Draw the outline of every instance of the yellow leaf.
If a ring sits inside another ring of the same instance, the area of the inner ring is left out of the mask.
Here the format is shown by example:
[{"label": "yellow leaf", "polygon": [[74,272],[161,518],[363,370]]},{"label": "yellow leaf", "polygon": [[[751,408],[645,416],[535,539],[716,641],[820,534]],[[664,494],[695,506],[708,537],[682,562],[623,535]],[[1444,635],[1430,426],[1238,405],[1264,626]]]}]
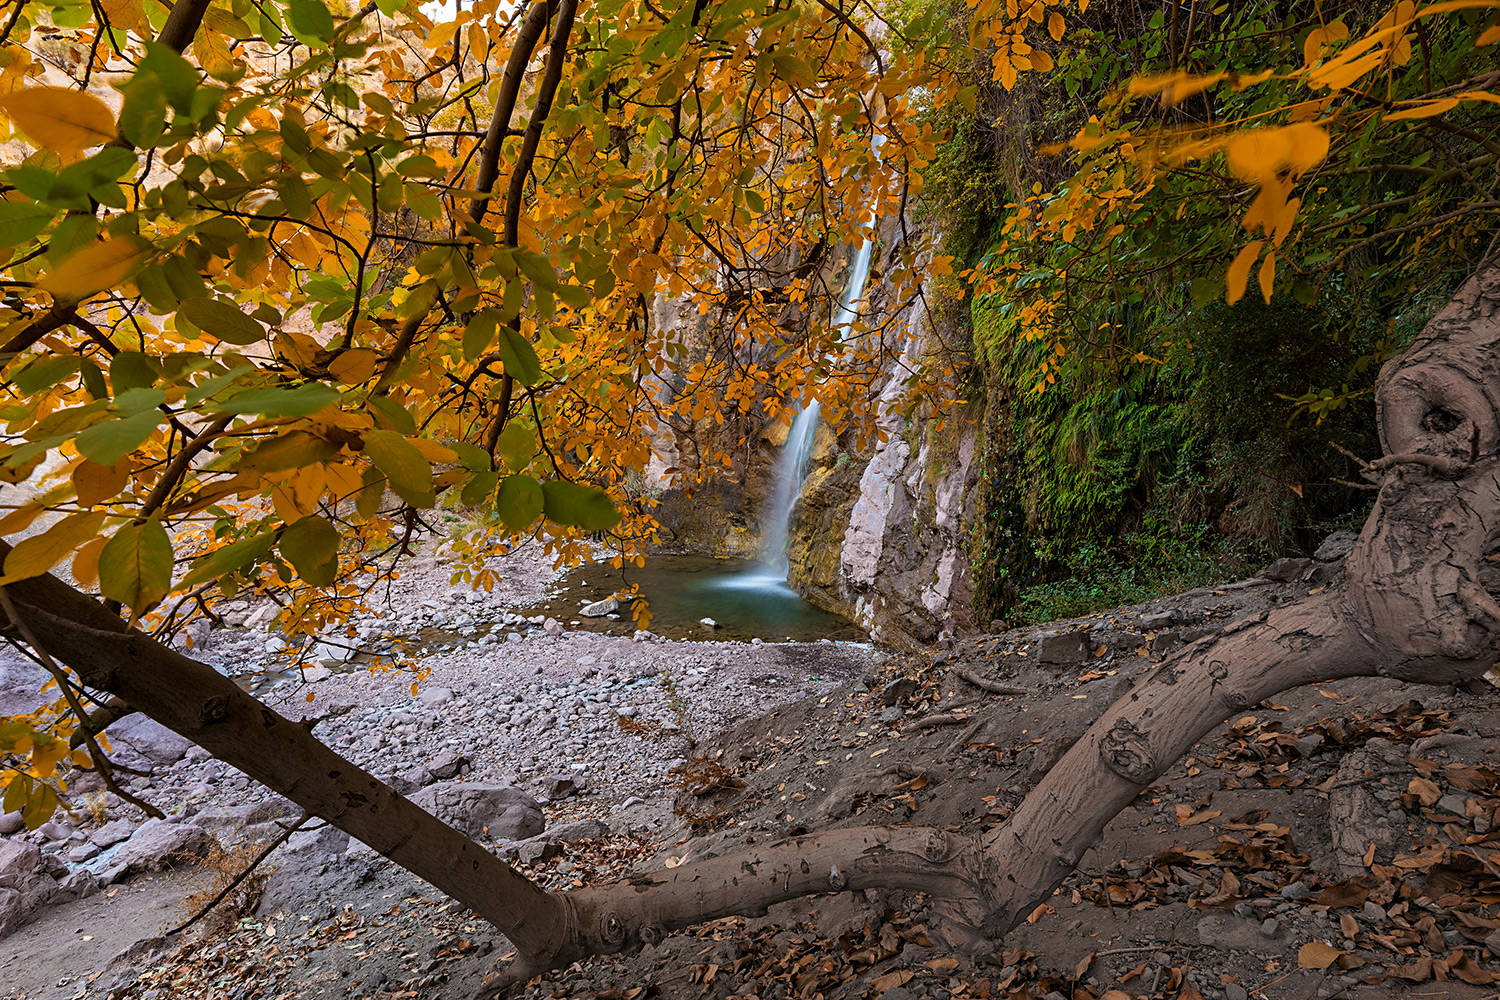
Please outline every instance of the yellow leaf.
[{"label": "yellow leaf", "polygon": [[1053,69],[1054,63],[1050,55],[1046,52],[1040,49],[1036,49],[1031,52],[1029,57],[1031,64],[1031,68],[1039,72],[1048,72]]},{"label": "yellow leaf", "polygon": [[1058,12],[1054,11],[1048,15],[1048,31],[1054,41],[1061,41],[1065,30],[1065,22],[1063,17]]},{"label": "yellow leaf", "polygon": [[100,6],[104,11],[111,27],[116,29],[133,30],[145,23],[142,0],[100,0]]},{"label": "yellow leaf", "polygon": [[1482,48],[1487,47],[1500,40],[1500,25],[1495,25],[1485,30],[1476,40],[1475,44],[1477,48]]},{"label": "yellow leaf", "polygon": [[83,149],[104,144],[116,137],[115,116],[101,99],[82,91],[54,86],[40,86],[14,92],[0,99],[0,108],[34,143],[65,156],[71,156]]},{"label": "yellow leaf", "polygon": [[1343,956],[1343,952],[1321,941],[1312,941],[1302,946],[1298,953],[1298,968],[1319,970],[1327,968]]},{"label": "yellow leaf", "polygon": [[1421,104],[1385,115],[1383,120],[1388,121],[1420,119],[1431,117],[1442,114],[1457,106],[1460,102],[1459,97],[1448,97]]},{"label": "yellow leaf", "polygon": [[344,384],[354,385],[365,381],[373,376],[378,358],[376,351],[364,348],[354,348],[340,353],[328,366],[329,374]]},{"label": "yellow leaf", "polygon": [[1219,73],[1204,75],[1194,75],[1185,71],[1148,77],[1135,78],[1131,81],[1128,88],[1131,94],[1162,94],[1163,103],[1169,106],[1173,106],[1209,88],[1226,79],[1227,74]]},{"label": "yellow leaf", "polygon": [[139,236],[127,235],[93,243],[67,258],[49,274],[42,278],[37,284],[58,299],[80,300],[101,291],[118,286],[147,260],[154,250],[153,245]]},{"label": "yellow leaf", "polygon": [[314,512],[327,484],[327,477],[322,464],[315,464],[294,471],[272,489],[273,507],[288,524]]},{"label": "yellow leaf", "polygon": [[20,540],[11,550],[4,562],[4,576],[0,578],[1,585],[45,574],[66,555],[97,534],[106,515],[102,512],[74,514],[59,521],[42,534]]},{"label": "yellow leaf", "polygon": [[409,437],[405,439],[412,444],[425,460],[431,463],[447,463],[456,462],[458,458],[457,453],[447,447],[426,439],[415,437]]},{"label": "yellow leaf", "polygon": [[1244,296],[1248,282],[1249,273],[1265,242],[1258,240],[1246,245],[1236,256],[1229,268],[1227,282],[1227,301],[1231,306]]},{"label": "yellow leaf", "polygon": [[1271,303],[1276,267],[1276,255],[1274,250],[1268,254],[1259,271],[1258,280],[1264,300],[1267,304]]},{"label": "yellow leaf", "polygon": [[74,469],[72,478],[79,503],[85,506],[92,506],[116,496],[124,487],[128,478],[123,463],[114,467],[104,466],[90,460],[86,460]]},{"label": "yellow leaf", "polygon": [[1276,218],[1274,241],[1273,245],[1279,247],[1285,240],[1289,234],[1300,206],[1300,199],[1292,198],[1287,201]]},{"label": "yellow leaf", "polygon": [[92,588],[98,580],[98,565],[101,552],[108,539],[101,536],[84,543],[76,552],[71,565],[71,573],[77,586],[87,589]]},{"label": "yellow leaf", "polygon": [[1356,47],[1352,47],[1344,53],[1334,59],[1327,61],[1311,74],[1310,79],[1314,85],[1340,91],[1349,86],[1383,61],[1385,54],[1381,51],[1368,52],[1357,58],[1351,58]]},{"label": "yellow leaf", "polygon": [[322,251],[318,244],[306,232],[298,231],[282,244],[283,249],[294,258],[297,262],[310,269],[317,270],[321,264]]}]

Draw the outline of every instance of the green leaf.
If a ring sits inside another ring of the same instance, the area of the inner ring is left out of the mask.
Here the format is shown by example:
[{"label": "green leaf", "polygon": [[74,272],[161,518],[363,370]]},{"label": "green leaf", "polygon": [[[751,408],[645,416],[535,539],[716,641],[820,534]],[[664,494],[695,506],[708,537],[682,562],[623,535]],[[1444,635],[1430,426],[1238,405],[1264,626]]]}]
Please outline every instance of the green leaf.
[{"label": "green leaf", "polygon": [[35,830],[50,819],[58,806],[58,797],[53,788],[45,783],[38,783],[22,809],[22,818],[28,830]]},{"label": "green leaf", "polygon": [[446,445],[457,454],[460,462],[467,470],[474,472],[489,471],[491,467],[490,456],[482,449],[466,442],[453,442]]},{"label": "green leaf", "polygon": [[154,409],[149,409],[123,419],[110,419],[93,425],[78,434],[75,443],[78,451],[85,457],[103,466],[112,466],[145,442],[158,425],[162,415]]},{"label": "green leaf", "polygon": [[466,327],[463,336],[462,346],[464,358],[470,361],[476,360],[485,352],[494,341],[498,325],[496,311],[485,309],[475,314]]},{"label": "green leaf", "polygon": [[274,532],[267,532],[232,543],[195,560],[190,571],[181,582],[182,587],[189,588],[209,580],[215,579],[245,567],[268,551],[275,538]]},{"label": "green leaf", "polygon": [[501,434],[497,443],[497,450],[507,467],[515,472],[523,471],[530,463],[537,450],[537,440],[529,427],[519,422],[509,422]]},{"label": "green leaf", "polygon": [[301,430],[292,430],[285,434],[265,441],[240,459],[234,466],[235,470],[252,469],[265,473],[305,467],[330,458],[340,450],[339,446],[325,439]]},{"label": "green leaf", "polygon": [[154,41],[143,41],[146,54],[137,64],[137,77],[147,74],[153,75],[160,86],[164,97],[176,111],[184,115],[191,115],[194,109],[194,97],[201,79],[197,70],[190,61],[168,46]]},{"label": "green leaf", "polygon": [[505,524],[515,530],[520,531],[529,528],[543,511],[544,498],[541,486],[532,477],[521,475],[512,475],[501,481],[495,502],[496,512]]},{"label": "green leaf", "polygon": [[282,533],[278,545],[279,550],[306,582],[313,586],[324,587],[331,585],[336,577],[341,536],[336,527],[324,517],[315,514],[303,517],[286,528]]},{"label": "green leaf", "polygon": [[91,398],[97,400],[105,399],[108,395],[108,389],[103,372],[92,360],[86,358],[81,361],[81,374],[83,383]]},{"label": "green leaf", "polygon": [[23,395],[30,395],[52,387],[79,369],[79,359],[75,356],[51,356],[41,358],[28,365],[14,376],[14,385]]},{"label": "green leaf", "polygon": [[160,79],[155,73],[139,72],[121,89],[124,97],[120,113],[119,124],[122,133],[136,148],[147,149],[155,147],[164,133],[166,125],[167,102],[165,92]]},{"label": "green leaf", "polygon": [[[30,775],[23,772],[14,776],[7,786],[3,800],[0,800],[0,812],[11,813],[20,811],[29,799],[33,782]],[[30,731],[28,726],[28,735]]]},{"label": "green leaf", "polygon": [[475,473],[464,486],[461,495],[461,501],[468,506],[478,506],[494,493],[498,482],[498,474],[492,471],[484,470]]},{"label": "green leaf", "polygon": [[43,231],[56,213],[55,209],[25,200],[0,201],[0,246],[7,247],[15,246],[28,242]]},{"label": "green leaf", "polygon": [[248,390],[226,400],[209,404],[206,408],[215,412],[240,414],[255,413],[270,417],[298,417],[311,415],[338,401],[340,395],[338,391],[321,383],[311,382],[292,389],[272,388]]},{"label": "green leaf", "polygon": [[117,394],[129,388],[152,386],[161,372],[155,360],[139,351],[125,350],[115,356],[110,365],[110,378]]},{"label": "green leaf", "polygon": [[184,317],[199,330],[222,341],[241,346],[253,344],[265,339],[268,332],[260,323],[245,314],[234,304],[220,299],[200,298],[190,298],[182,302],[178,312],[179,317]]},{"label": "green leaf", "polygon": [[403,436],[393,431],[373,430],[364,433],[364,452],[379,470],[384,473],[393,489],[416,494],[430,494],[433,490],[431,467],[420,451]]},{"label": "green leaf", "polygon": [[285,8],[286,19],[293,35],[311,48],[324,48],[334,38],[335,28],[333,18],[326,5],[315,0],[289,0]]},{"label": "green leaf", "polygon": [[404,435],[416,433],[416,422],[409,412],[398,402],[387,396],[370,397],[367,402],[376,412],[377,417],[383,418],[386,422],[390,424],[390,428]]},{"label": "green leaf", "polygon": [[139,614],[165,596],[170,589],[173,564],[173,550],[166,532],[160,523],[154,520],[139,524],[132,523],[121,527],[104,547],[99,558],[99,578],[101,592],[106,598],[120,602]]},{"label": "green leaf", "polygon": [[498,348],[506,373],[525,386],[535,385],[541,379],[541,369],[539,360],[534,349],[527,339],[517,331],[507,326],[501,328]]},{"label": "green leaf", "polygon": [[544,498],[544,512],[549,519],[557,523],[581,527],[591,531],[604,531],[614,527],[621,520],[621,515],[604,491],[597,488],[567,481],[558,480],[544,483],[542,487]]}]

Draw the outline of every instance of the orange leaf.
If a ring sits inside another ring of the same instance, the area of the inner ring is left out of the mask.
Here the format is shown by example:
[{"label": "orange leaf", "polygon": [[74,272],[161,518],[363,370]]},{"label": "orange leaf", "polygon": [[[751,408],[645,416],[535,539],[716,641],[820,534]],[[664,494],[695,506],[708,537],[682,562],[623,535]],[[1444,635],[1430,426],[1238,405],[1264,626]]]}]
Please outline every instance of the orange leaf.
[{"label": "orange leaf", "polygon": [[1388,121],[1420,119],[1437,116],[1446,112],[1457,106],[1460,102],[1458,97],[1448,97],[1424,103],[1385,115],[1383,120]]},{"label": "orange leaf", "polygon": [[1306,65],[1310,67],[1316,64],[1320,58],[1326,35],[1326,30],[1320,26],[1311,30],[1304,44],[1303,54]]},{"label": "orange leaf", "polygon": [[1250,270],[1264,245],[1264,241],[1257,240],[1250,243],[1240,250],[1229,267],[1227,279],[1227,302],[1232,305],[1238,302],[1244,295],[1247,287]]},{"label": "orange leaf", "polygon": [[1259,271],[1258,282],[1264,300],[1267,304],[1271,303],[1276,267],[1276,255],[1274,250],[1268,254]]},{"label": "orange leaf", "polygon": [[1063,17],[1058,12],[1054,11],[1048,15],[1048,31],[1054,41],[1061,41],[1065,30],[1065,22]]},{"label": "orange leaf", "polygon": [[1322,126],[1312,122],[1300,122],[1288,126],[1282,130],[1288,142],[1288,155],[1287,164],[1294,174],[1300,175],[1323,160],[1327,155],[1330,144],[1328,132]]}]

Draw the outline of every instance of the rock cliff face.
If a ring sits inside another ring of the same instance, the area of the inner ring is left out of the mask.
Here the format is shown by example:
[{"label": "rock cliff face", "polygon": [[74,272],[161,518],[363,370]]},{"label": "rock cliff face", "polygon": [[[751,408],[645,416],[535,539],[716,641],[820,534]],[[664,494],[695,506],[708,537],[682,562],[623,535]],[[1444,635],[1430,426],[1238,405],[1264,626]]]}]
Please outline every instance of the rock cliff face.
[{"label": "rock cliff face", "polygon": [[[906,330],[884,371],[873,416],[885,439],[860,451],[852,433],[822,425],[813,450],[811,466],[791,515],[787,548],[789,584],[814,603],[857,620],[882,641],[900,645],[921,645],[968,623],[971,596],[968,549],[971,527],[966,512],[976,481],[981,428],[977,417],[950,413],[944,424],[931,423],[923,406],[907,417],[909,382],[938,344],[924,316],[912,311],[893,324]],[[785,441],[785,426],[738,429],[746,436],[733,468],[689,495],[679,488],[665,491],[658,512],[663,548],[724,556],[754,557],[760,555],[778,454]],[[695,313],[658,306],[658,318],[709,350],[713,339]],[[694,434],[725,434],[713,424],[678,433],[669,450],[680,468],[693,468]],[[878,315],[886,300],[877,277],[872,276],[865,298]]]},{"label": "rock cliff face", "polygon": [[[788,575],[793,586],[815,602],[850,615],[879,639],[899,645],[928,643],[954,627],[967,624],[971,591],[967,550],[969,528],[964,506],[976,479],[977,421],[950,418],[940,431],[920,409],[909,419],[904,409],[909,377],[932,347],[921,317],[905,317],[917,334],[907,341],[904,355],[894,361],[877,405],[876,423],[885,436],[866,461],[830,471],[824,478],[809,483],[801,503],[823,512],[814,519],[795,512],[791,550],[819,553],[804,562],[822,568],[837,550],[837,573]],[[829,502],[845,480],[853,479],[856,466],[859,476],[852,489],[844,487],[839,504]]]}]

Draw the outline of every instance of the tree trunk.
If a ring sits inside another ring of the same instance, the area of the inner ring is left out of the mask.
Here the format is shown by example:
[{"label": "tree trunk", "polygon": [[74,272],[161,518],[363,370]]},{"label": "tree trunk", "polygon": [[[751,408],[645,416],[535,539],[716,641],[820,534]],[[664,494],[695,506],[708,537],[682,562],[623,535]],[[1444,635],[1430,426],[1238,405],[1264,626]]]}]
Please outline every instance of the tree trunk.
[{"label": "tree trunk", "polygon": [[549,894],[324,746],[304,726],[284,720],[211,669],[131,631],[95,601],[48,577],[12,584],[8,590],[40,641],[95,689],[118,697],[401,864],[488,918],[516,944],[518,961],[491,981],[490,993],[589,955],[630,950],[680,928],[727,915],[758,913],[777,902],[812,893],[873,887],[924,890],[935,899],[934,932],[957,951],[982,955],[1058,886],[1109,821],[1186,750],[1228,717],[1290,687],[1360,675],[1380,675],[1421,683],[1456,683],[1480,676],[1496,661],[1500,608],[1479,583],[1479,566],[1500,525],[1500,268],[1491,266],[1469,281],[1408,352],[1382,370],[1377,399],[1384,457],[1365,470],[1380,482],[1380,493],[1338,587],[1294,605],[1263,613],[1184,648],[1109,709],[1038,784],[1004,825],[976,839],[913,826],[845,829],[786,840],[751,850],[565,894]]}]

